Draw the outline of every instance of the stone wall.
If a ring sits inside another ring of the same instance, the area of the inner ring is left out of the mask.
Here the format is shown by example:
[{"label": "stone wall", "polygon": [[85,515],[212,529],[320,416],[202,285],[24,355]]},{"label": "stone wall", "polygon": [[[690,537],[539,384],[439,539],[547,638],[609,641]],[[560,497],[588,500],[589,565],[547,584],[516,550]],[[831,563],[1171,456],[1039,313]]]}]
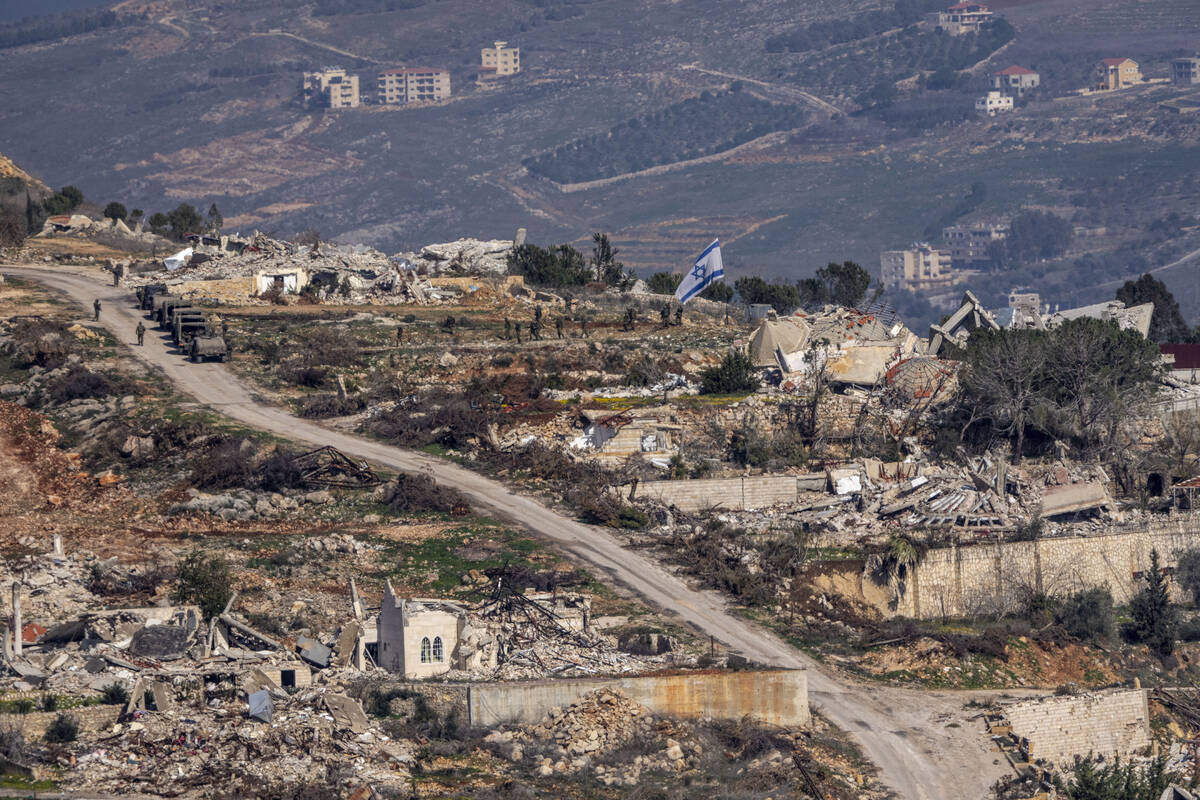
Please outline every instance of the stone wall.
[{"label": "stone wall", "polygon": [[721,479],[707,479],[641,482],[638,486],[636,497],[653,498],[666,505],[673,505],[682,511],[693,512],[718,507],[727,510],[750,510],[796,503],[799,493],[799,485],[797,476],[758,476]]},{"label": "stone wall", "polygon": [[14,726],[20,728],[27,739],[41,739],[56,717],[62,713],[75,719],[79,726],[80,733],[95,733],[109,729],[116,722],[123,707],[118,705],[99,705],[69,709],[60,712],[33,712],[26,714],[0,714],[0,727]]},{"label": "stone wall", "polygon": [[1015,703],[1006,707],[1004,711],[1015,735],[1027,741],[1030,759],[1043,759],[1058,764],[1069,764],[1076,755],[1085,756],[1090,753],[1098,755],[1127,757],[1150,745],[1146,690],[1136,689],[1067,696],[1052,696]]},{"label": "stone wall", "polygon": [[503,723],[533,724],[541,720],[551,708],[568,706],[592,691],[604,688],[619,690],[654,713],[683,717],[704,717],[722,719],[739,719],[745,716],[776,725],[802,726],[810,720],[806,672],[802,670],[751,671],[690,672],[638,677],[554,680],[471,685],[469,693],[469,721],[472,726],[490,727]]},{"label": "stone wall", "polygon": [[[1019,609],[1032,591],[1061,596],[1090,588],[1107,587],[1117,604],[1127,603],[1143,584],[1143,572],[1149,568],[1151,550],[1158,550],[1161,566],[1172,570],[1181,551],[1200,547],[1200,520],[1190,517],[1183,520],[1172,520],[1156,526],[1087,537],[1044,538],[1035,541],[957,546],[930,550],[906,581],[905,591],[894,610],[896,614],[923,619],[1004,613]],[[1179,599],[1177,587],[1171,588]]]}]

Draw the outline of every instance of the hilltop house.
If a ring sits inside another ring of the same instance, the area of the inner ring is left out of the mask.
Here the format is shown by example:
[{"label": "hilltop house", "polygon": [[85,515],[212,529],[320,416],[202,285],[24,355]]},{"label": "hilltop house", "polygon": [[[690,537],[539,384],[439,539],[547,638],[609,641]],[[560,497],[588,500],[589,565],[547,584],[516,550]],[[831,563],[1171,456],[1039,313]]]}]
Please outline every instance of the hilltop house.
[{"label": "hilltop house", "polygon": [[1099,91],[1110,91],[1129,87],[1141,83],[1143,79],[1137,62],[1127,58],[1105,58],[1097,65],[1095,89]]},{"label": "hilltop house", "polygon": [[306,105],[322,105],[332,109],[355,108],[360,104],[359,83],[358,76],[349,74],[342,68],[327,68],[321,71],[303,73],[302,89]]},{"label": "hilltop house", "polygon": [[1189,85],[1200,84],[1200,57],[1175,58],[1171,63],[1171,82],[1177,85]]},{"label": "hilltop house", "polygon": [[896,288],[921,293],[945,289],[960,281],[952,268],[950,251],[937,249],[926,243],[919,242],[904,250],[885,251],[881,253],[881,278],[885,289]]},{"label": "hilltop house", "polygon": [[991,247],[994,243],[1004,240],[1009,232],[1007,226],[988,223],[977,223],[969,225],[954,225],[943,228],[943,240],[950,246],[951,265],[956,269],[975,269],[988,267],[991,263]]},{"label": "hilltop house", "polygon": [[516,47],[509,47],[506,41],[495,41],[492,47],[481,49],[481,64],[479,68],[479,75],[481,82],[489,79],[514,75],[521,71],[520,50]]},{"label": "hilltop house", "polygon": [[939,13],[937,19],[937,26],[948,34],[955,36],[971,33],[978,32],[983,25],[993,17],[993,13],[986,5],[976,2],[960,2],[950,6],[944,11]]},{"label": "hilltop house", "polygon": [[1012,65],[991,75],[991,84],[994,89],[1010,96],[1021,97],[1037,89],[1040,83],[1040,77],[1039,72],[1016,65]]}]

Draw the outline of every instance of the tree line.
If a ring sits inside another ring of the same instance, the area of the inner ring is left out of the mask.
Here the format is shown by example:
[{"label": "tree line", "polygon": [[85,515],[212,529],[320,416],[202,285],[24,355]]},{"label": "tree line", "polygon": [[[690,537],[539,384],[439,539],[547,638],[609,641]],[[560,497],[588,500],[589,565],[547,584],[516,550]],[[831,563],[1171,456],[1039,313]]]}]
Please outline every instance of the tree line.
[{"label": "tree line", "polygon": [[656,112],[629,119],[605,132],[571,141],[550,152],[525,159],[523,163],[531,172],[559,183],[571,183],[604,178],[718,153],[772,132],[799,127],[807,120],[807,112],[799,106],[774,104],[745,93],[736,82],[728,91],[707,92]]},{"label": "tree line", "polygon": [[947,6],[945,0],[899,0],[891,10],[878,10],[843,19],[822,21],[767,38],[765,42],[766,52],[801,52],[853,41],[880,34],[893,29],[906,27],[921,20],[928,13],[941,10]]},{"label": "tree line", "polygon": [[6,25],[0,26],[0,49],[59,39],[64,37],[82,34],[118,25],[122,20],[115,11],[108,10],[100,11],[84,11],[24,20]]},{"label": "tree line", "polygon": [[564,243],[556,246],[544,247],[528,243],[516,247],[506,256],[509,273],[523,275],[530,284],[552,288],[582,287],[594,281],[623,290],[628,289],[636,281],[636,276],[617,259],[618,249],[613,247],[607,233],[593,233],[593,251],[590,259],[570,244]]}]

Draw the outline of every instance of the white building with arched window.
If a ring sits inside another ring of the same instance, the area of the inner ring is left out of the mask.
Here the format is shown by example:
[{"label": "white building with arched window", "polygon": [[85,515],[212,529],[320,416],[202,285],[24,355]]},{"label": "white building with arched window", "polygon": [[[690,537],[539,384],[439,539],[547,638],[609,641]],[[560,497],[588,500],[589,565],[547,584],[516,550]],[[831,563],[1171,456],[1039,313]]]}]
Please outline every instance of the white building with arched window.
[{"label": "white building with arched window", "polygon": [[453,661],[461,630],[467,615],[466,610],[457,604],[443,600],[418,599],[406,600],[397,596],[388,581],[378,621],[378,665],[391,672],[403,675],[407,678],[427,678],[447,672],[454,667]]}]

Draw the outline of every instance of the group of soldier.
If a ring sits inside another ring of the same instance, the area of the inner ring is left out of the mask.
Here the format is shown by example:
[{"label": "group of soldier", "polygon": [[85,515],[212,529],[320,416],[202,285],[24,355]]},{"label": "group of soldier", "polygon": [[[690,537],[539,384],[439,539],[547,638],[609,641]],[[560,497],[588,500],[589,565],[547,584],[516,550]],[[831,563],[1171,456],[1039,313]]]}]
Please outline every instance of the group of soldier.
[{"label": "group of soldier", "polygon": [[[543,320],[544,314],[541,305],[536,305],[533,319],[527,324],[528,336],[528,341],[539,341],[543,339],[543,332],[545,325]],[[505,315],[503,339],[508,340],[514,338],[518,344],[522,342],[522,322],[513,322],[509,317]],[[564,326],[567,318],[562,315],[554,316],[553,323],[557,339],[565,339]],[[589,338],[586,318],[579,318],[580,332],[582,338]]]}]

